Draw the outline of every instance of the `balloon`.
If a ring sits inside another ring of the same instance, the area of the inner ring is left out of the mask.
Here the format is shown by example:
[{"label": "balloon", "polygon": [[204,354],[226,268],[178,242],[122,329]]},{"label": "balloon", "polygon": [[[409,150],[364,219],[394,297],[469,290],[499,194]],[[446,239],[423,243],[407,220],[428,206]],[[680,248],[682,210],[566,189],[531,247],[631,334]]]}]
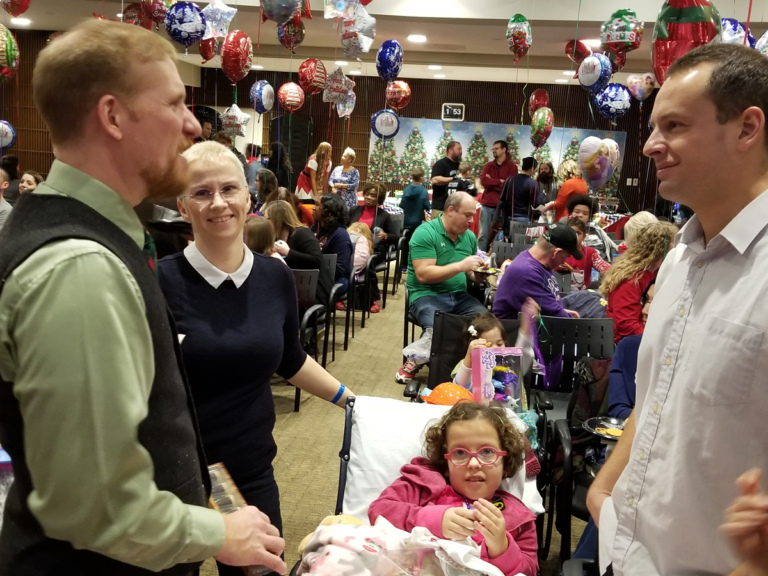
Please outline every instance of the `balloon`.
[{"label": "balloon", "polygon": [[642,102],[649,97],[655,88],[655,76],[651,73],[646,73],[644,74],[630,74],[627,79],[627,87],[631,94],[638,100]]},{"label": "balloon", "polygon": [[278,91],[278,99],[281,106],[290,112],[297,110],[303,105],[305,97],[303,91],[300,86],[292,82],[290,82],[282,85]]},{"label": "balloon", "polygon": [[342,103],[337,103],[336,106],[337,113],[341,119],[341,117],[349,117],[353,111],[356,103],[356,96],[354,92],[350,91],[346,101]]},{"label": "balloon", "polygon": [[300,65],[298,73],[299,83],[304,92],[309,95],[315,95],[320,93],[326,85],[328,77],[326,68],[322,61],[313,58],[309,58]]},{"label": "balloon", "polygon": [[261,0],[261,9],[268,19],[275,21],[279,25],[287,23],[295,14],[301,10],[302,0]]},{"label": "balloon", "polygon": [[277,29],[277,36],[280,43],[283,47],[292,51],[302,43],[305,37],[305,27],[301,23],[297,26],[290,22],[285,24],[279,25]]},{"label": "balloon", "polygon": [[30,5],[30,0],[2,0],[2,6],[4,10],[12,16],[17,17],[27,11]]},{"label": "balloon", "polygon": [[735,44],[744,45],[745,34],[747,37],[747,45],[752,48],[756,48],[756,41],[750,30],[745,30],[745,26],[733,18],[721,18],[722,36],[722,43],[727,44]]},{"label": "balloon", "polygon": [[242,112],[236,104],[234,104],[225,110],[219,117],[222,123],[222,130],[229,135],[233,137],[246,135],[246,126],[250,120],[251,116]]},{"label": "balloon", "polygon": [[626,63],[626,52],[621,52],[617,53],[613,52],[607,52],[605,55],[608,57],[611,63],[612,75],[622,69]]},{"label": "balloon", "polygon": [[755,48],[757,50],[764,55],[768,54],[768,30],[760,38],[756,43]]},{"label": "balloon", "polygon": [[652,54],[653,71],[660,86],[666,79],[666,72],[671,64],[680,57],[696,47],[710,43],[721,36],[721,21],[719,13],[713,4],[708,0],[666,0],[657,18],[653,33]]},{"label": "balloon", "polygon": [[325,0],[324,13],[324,19],[342,19],[351,18],[358,3],[358,0]]},{"label": "balloon", "polygon": [[274,90],[267,80],[260,80],[254,83],[250,91],[250,101],[255,111],[260,114],[266,113],[272,109],[274,102]]},{"label": "balloon", "polygon": [[506,35],[510,51],[515,55],[514,61],[517,61],[526,55],[532,43],[532,32],[530,24],[524,16],[520,14],[516,14],[509,20]]},{"label": "balloon", "polygon": [[549,108],[549,96],[545,89],[538,89],[534,90],[529,99],[529,113],[533,118],[535,111],[542,107]]},{"label": "balloon", "polygon": [[16,132],[12,125],[4,120],[0,120],[0,149],[5,149],[13,146],[16,140]]},{"label": "balloon", "polygon": [[387,139],[391,139],[398,133],[400,126],[400,120],[398,116],[393,110],[387,109],[383,109],[373,114],[371,118],[371,127],[373,132],[378,138]]},{"label": "balloon", "polygon": [[229,33],[224,41],[221,52],[221,61],[222,69],[226,76],[235,84],[246,76],[251,69],[253,56],[252,43],[248,35],[238,29]]},{"label": "balloon", "polygon": [[201,9],[197,7],[194,3],[186,1],[179,1],[174,4],[167,10],[165,18],[165,27],[171,39],[183,45],[188,48],[202,39],[206,29],[206,21]]},{"label": "balloon", "polygon": [[376,19],[368,14],[362,6],[356,6],[352,16],[343,20],[340,29],[340,35],[343,52],[345,57],[350,58],[355,58],[364,53],[368,53],[372,45],[376,31]]},{"label": "balloon", "polygon": [[411,90],[409,86],[405,81],[396,80],[389,83],[386,90],[386,103],[392,108],[398,110],[404,108],[409,102],[411,95]]},{"label": "balloon", "polygon": [[469,390],[452,382],[446,382],[436,386],[430,393],[427,389],[421,396],[424,402],[436,405],[453,406],[460,400],[466,400],[475,401],[474,395]]},{"label": "balloon", "polygon": [[592,54],[592,49],[580,40],[571,40],[566,44],[565,51],[566,56],[577,65],[577,69],[583,60]]},{"label": "balloon", "polygon": [[617,54],[626,52],[637,49],[641,44],[644,27],[644,22],[640,21],[633,10],[625,9],[616,11],[612,14],[610,19],[601,25],[601,34],[600,38],[604,49]]},{"label": "balloon", "polygon": [[546,107],[541,107],[534,112],[531,124],[531,142],[535,148],[539,148],[545,144],[551,133],[554,125],[554,116],[552,110]]},{"label": "balloon", "polygon": [[171,0],[142,0],[141,4],[144,16],[146,19],[156,23],[156,28],[163,22],[167,11],[171,4]]},{"label": "balloon", "polygon": [[0,82],[4,82],[13,78],[18,70],[19,62],[19,52],[18,45],[15,38],[9,30],[4,26],[0,24]]},{"label": "balloon", "polygon": [[228,33],[229,27],[232,20],[237,12],[237,8],[232,8],[227,5],[221,0],[211,0],[210,4],[202,10],[206,20],[206,30],[203,39],[225,37]]},{"label": "balloon", "polygon": [[596,53],[584,59],[579,68],[578,72],[580,85],[591,92],[599,91],[607,85],[611,76],[612,68],[608,57],[600,53]]},{"label": "balloon", "polygon": [[201,41],[199,50],[200,54],[203,58],[203,64],[204,64],[211,60],[216,56],[217,44],[216,39],[212,37]]},{"label": "balloon", "polygon": [[144,27],[148,25],[151,27],[151,24],[142,4],[138,3],[132,3],[127,5],[123,11],[122,21],[125,23]]},{"label": "balloon", "polygon": [[614,170],[618,167],[619,155],[617,143],[610,139],[603,139],[593,136],[589,136],[582,141],[578,153],[579,165],[585,179],[592,190],[597,190],[603,187],[613,174]]},{"label": "balloon", "polygon": [[377,72],[380,77],[387,82],[395,80],[400,73],[402,69],[404,53],[402,47],[398,41],[394,40],[387,40],[382,45],[377,52],[376,61]]},{"label": "balloon", "polygon": [[328,78],[323,90],[323,102],[340,103],[346,102],[349,92],[354,88],[355,83],[345,76],[341,68],[339,66]]},{"label": "balloon", "polygon": [[611,83],[607,87],[595,94],[595,102],[599,113],[605,117],[614,120],[626,114],[629,110],[631,106],[631,97],[630,92],[625,86],[615,83]]}]

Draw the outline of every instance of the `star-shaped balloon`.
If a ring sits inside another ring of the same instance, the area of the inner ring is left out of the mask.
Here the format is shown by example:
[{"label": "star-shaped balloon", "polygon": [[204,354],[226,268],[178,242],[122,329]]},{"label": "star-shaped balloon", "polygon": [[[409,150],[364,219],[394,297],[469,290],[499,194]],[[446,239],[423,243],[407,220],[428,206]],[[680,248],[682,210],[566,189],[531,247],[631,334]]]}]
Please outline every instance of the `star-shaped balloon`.
[{"label": "star-shaped balloon", "polygon": [[203,39],[226,37],[228,33],[228,29],[232,20],[237,12],[237,8],[228,7],[222,0],[211,0],[210,4],[202,10],[206,20],[206,30]]},{"label": "star-shaped balloon", "polygon": [[220,114],[220,119],[222,123],[222,130],[226,133],[233,137],[246,135],[246,127],[251,118],[249,114],[244,113],[235,103]]},{"label": "star-shaped balloon", "polygon": [[331,102],[339,104],[343,104],[347,101],[348,95],[355,85],[353,81],[346,77],[339,66],[328,78],[323,93],[323,102]]}]

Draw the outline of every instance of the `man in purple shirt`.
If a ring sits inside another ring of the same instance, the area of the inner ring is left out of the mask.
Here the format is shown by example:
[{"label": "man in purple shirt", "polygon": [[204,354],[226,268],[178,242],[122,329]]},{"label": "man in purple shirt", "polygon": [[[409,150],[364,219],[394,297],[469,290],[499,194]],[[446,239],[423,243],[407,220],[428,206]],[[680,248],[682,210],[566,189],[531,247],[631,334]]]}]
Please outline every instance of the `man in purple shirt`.
[{"label": "man in purple shirt", "polygon": [[541,314],[545,316],[572,317],[579,318],[579,313],[564,309],[560,299],[558,283],[551,270],[558,268],[571,255],[579,261],[583,254],[578,250],[576,233],[567,224],[555,223],[550,226],[548,231],[538,239],[537,243],[529,250],[518,255],[507,268],[498,286],[493,306],[493,314],[500,319],[516,319],[527,297],[534,299],[541,308]]}]

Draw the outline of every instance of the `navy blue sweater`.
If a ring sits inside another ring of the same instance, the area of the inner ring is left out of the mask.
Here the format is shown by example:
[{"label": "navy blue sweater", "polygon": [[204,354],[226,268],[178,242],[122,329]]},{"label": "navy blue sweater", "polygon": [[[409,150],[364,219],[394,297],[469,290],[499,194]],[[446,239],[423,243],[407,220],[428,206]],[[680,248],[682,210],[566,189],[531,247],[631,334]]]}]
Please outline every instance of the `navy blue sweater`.
[{"label": "navy blue sweater", "polygon": [[299,325],[296,290],[291,270],[275,258],[254,254],[253,268],[247,280],[237,289],[231,281],[226,281],[216,290],[189,264],[183,252],[159,260],[159,280],[180,335],[184,335],[181,350],[196,410],[205,453],[209,463],[224,462],[237,485],[243,485],[269,468],[276,453],[276,446],[272,434],[276,415],[269,381],[275,372],[285,379],[293,377],[304,364],[306,357],[298,339]]}]

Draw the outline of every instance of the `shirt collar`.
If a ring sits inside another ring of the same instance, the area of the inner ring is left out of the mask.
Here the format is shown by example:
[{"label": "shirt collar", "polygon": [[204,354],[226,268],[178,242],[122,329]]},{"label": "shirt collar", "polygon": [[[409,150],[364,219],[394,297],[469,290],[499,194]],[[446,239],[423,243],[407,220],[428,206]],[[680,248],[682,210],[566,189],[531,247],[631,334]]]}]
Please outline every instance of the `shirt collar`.
[{"label": "shirt collar", "polygon": [[34,190],[35,194],[68,196],[85,204],[112,222],[129,235],[140,248],[144,247],[145,240],[143,227],[137,215],[130,204],[114,190],[87,174],[73,167],[58,160],[54,160],[47,179]]},{"label": "shirt collar", "polygon": [[231,274],[222,271],[209,262],[202,254],[193,241],[184,250],[184,255],[192,267],[213,287],[217,290],[225,280],[231,279],[237,288],[240,288],[245,281],[249,276],[253,265],[254,257],[252,252],[243,243],[244,253],[243,261],[238,270]]},{"label": "shirt collar", "polygon": [[[715,238],[721,237],[735,248],[742,256],[758,235],[768,224],[768,195],[765,191],[753,200],[736,215]],[[688,245],[699,243],[704,247],[704,233],[697,215],[694,215],[676,236],[675,245],[681,243]]]}]

